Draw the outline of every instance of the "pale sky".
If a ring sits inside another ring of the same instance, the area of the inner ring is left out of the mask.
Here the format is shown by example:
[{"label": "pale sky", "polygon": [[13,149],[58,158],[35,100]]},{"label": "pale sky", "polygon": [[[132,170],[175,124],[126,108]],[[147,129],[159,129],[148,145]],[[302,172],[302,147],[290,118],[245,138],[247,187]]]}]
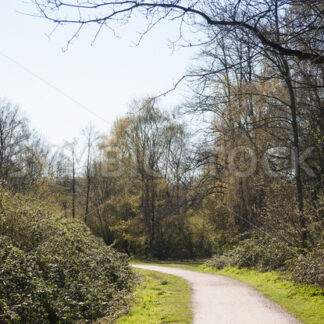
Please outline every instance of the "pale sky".
[{"label": "pale sky", "polygon": [[[94,46],[90,46],[94,29],[84,30],[80,37],[72,44],[67,52],[62,52],[71,34],[71,28],[67,27],[56,31],[50,39],[46,36],[53,28],[52,24],[45,20],[23,15],[18,12],[35,12],[32,5],[24,3],[24,0],[0,0],[0,96],[20,105],[34,128],[53,144],[59,144],[80,135],[80,130],[91,122],[102,132],[107,132],[113,121],[127,111],[131,101],[150,95],[155,95],[169,89],[185,72],[194,53],[192,49],[182,49],[172,52],[168,45],[168,39],[174,39],[177,31],[175,24],[161,25],[147,36],[139,47],[131,46],[136,37],[136,30],[141,24],[140,20],[121,30],[120,34],[121,38],[115,38],[108,30],[101,33]],[[161,106],[169,109],[180,103],[183,90],[179,90],[161,101]],[[73,101],[76,101],[94,113],[87,111]]]}]

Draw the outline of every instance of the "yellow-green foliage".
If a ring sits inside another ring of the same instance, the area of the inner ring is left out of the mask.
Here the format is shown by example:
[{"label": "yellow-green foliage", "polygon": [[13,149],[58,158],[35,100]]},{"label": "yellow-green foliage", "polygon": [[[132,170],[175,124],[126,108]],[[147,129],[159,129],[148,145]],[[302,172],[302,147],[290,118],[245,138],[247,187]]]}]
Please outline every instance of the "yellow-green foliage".
[{"label": "yellow-green foliage", "polygon": [[145,276],[142,283],[135,293],[135,303],[128,313],[128,314],[120,318],[116,323],[134,324],[143,323],[147,324],[170,323],[192,323],[192,314],[190,306],[190,289],[186,281],[178,277],[153,271],[141,270],[137,270],[135,271]]},{"label": "yellow-green foliage", "polygon": [[106,246],[102,240],[94,236],[81,221],[63,218],[55,209],[55,205],[47,204],[32,197],[23,195],[13,195],[0,188],[0,323],[55,323],[59,322],[72,323],[81,320],[91,321],[104,316],[111,320],[117,317],[120,312],[125,311],[134,276],[128,266],[127,258]]}]

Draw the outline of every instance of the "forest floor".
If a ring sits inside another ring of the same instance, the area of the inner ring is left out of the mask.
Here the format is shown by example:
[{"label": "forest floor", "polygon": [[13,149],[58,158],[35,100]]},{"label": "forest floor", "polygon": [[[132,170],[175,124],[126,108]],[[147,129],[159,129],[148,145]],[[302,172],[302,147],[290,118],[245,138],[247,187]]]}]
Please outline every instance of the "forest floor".
[{"label": "forest floor", "polygon": [[[249,317],[248,323],[254,323],[258,309],[264,307],[268,310],[274,310],[274,313],[284,315],[281,321],[272,320],[272,323],[297,323],[299,322],[283,310],[284,309],[291,313],[302,322],[306,324],[315,324],[324,323],[324,291],[310,286],[297,284],[291,281],[281,274],[274,272],[262,273],[258,271],[244,269],[228,268],[223,270],[219,270],[203,266],[201,262],[167,262],[132,260],[133,265],[138,264],[146,264],[145,267],[159,265],[158,271],[170,273],[177,275],[174,271],[178,270],[183,271],[184,269],[196,271],[214,275],[205,282],[207,288],[216,290],[220,300],[217,304],[224,308],[225,299],[228,293],[234,293],[233,301],[227,300],[229,307],[228,312],[229,316],[242,316],[236,314],[241,310],[246,310],[246,315],[253,316],[252,321]],[[212,302],[215,298],[204,291],[201,298],[205,298],[207,303]],[[194,323],[209,323],[205,320],[199,321],[198,316],[194,309]],[[263,310],[262,320],[258,319],[255,322],[267,323]],[[248,284],[248,285],[235,281],[225,278],[224,276],[239,280]],[[234,320],[233,323],[244,323],[243,316],[240,321]],[[194,305],[195,291],[193,288],[192,305]],[[217,313],[217,323],[221,323],[219,313]],[[247,303],[250,297],[251,308],[247,308]],[[207,307],[215,310],[214,304]],[[184,278],[181,274],[181,277],[188,280],[191,285],[190,278]],[[199,282],[197,287],[201,286],[204,282]],[[267,298],[271,300],[276,303],[271,303]],[[232,322],[227,319],[227,324]],[[257,290],[263,294],[258,293]]]}]

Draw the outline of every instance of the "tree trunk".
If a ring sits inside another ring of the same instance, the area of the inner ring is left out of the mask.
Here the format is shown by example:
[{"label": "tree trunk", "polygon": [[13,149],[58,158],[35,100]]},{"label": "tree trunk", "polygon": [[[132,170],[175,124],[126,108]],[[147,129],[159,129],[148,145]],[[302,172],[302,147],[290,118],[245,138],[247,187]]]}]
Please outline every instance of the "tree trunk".
[{"label": "tree trunk", "polygon": [[89,204],[90,188],[91,184],[90,171],[90,155],[88,151],[87,171],[87,180],[86,197],[86,202],[85,211],[84,222],[87,223],[87,218],[89,210]]},{"label": "tree trunk", "polygon": [[303,189],[300,164],[299,162],[300,154],[300,150],[299,135],[297,119],[297,107],[296,100],[291,78],[289,65],[286,59],[282,58],[284,68],[284,72],[285,82],[287,86],[289,92],[290,102],[290,107],[292,120],[291,124],[293,133],[294,153],[294,168],[296,183],[297,203],[298,207],[299,219],[299,224],[301,228],[301,240],[303,248],[307,248],[307,233],[306,222],[304,214]]},{"label": "tree trunk", "polygon": [[75,218],[75,163],[74,158],[73,156],[72,165],[72,218]]}]

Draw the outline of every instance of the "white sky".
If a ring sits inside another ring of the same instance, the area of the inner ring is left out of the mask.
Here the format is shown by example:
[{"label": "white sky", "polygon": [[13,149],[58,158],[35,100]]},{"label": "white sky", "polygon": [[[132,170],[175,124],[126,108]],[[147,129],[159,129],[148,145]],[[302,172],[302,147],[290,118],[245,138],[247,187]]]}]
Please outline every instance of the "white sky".
[{"label": "white sky", "polygon": [[[135,98],[139,99],[148,95],[154,95],[169,89],[185,72],[194,53],[192,49],[181,49],[173,53],[168,46],[168,39],[175,39],[177,30],[175,25],[161,25],[147,36],[139,47],[130,46],[136,38],[135,31],[142,21],[137,21],[130,26],[123,28],[120,34],[121,38],[115,38],[109,31],[103,31],[94,46],[90,44],[95,30],[84,30],[81,35],[66,52],[61,51],[71,34],[71,28],[67,27],[54,33],[50,39],[45,35],[51,32],[53,25],[47,21],[20,14],[16,11],[33,12],[34,8],[20,0],[0,0],[0,96],[8,99],[14,103],[19,104],[31,122],[31,126],[42,134],[53,144],[59,144],[80,135],[80,130],[91,122],[102,132],[107,132],[113,121],[127,111],[130,102]],[[181,102],[180,90],[173,93],[161,102],[162,107],[169,108]],[[94,114],[89,113],[64,95],[53,89],[47,82],[91,110]]]}]

